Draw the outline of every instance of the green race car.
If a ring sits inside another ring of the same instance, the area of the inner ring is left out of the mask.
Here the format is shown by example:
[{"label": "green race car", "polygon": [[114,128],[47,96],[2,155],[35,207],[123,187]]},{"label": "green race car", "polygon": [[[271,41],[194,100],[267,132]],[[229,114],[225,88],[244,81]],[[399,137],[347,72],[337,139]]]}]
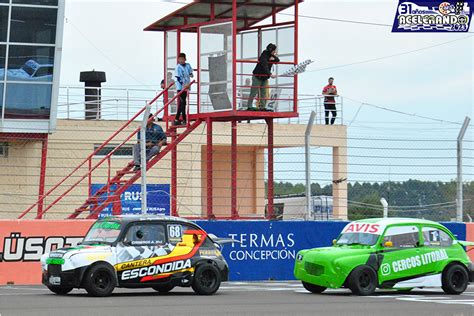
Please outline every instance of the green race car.
[{"label": "green race car", "polygon": [[356,295],[370,295],[378,288],[385,288],[408,292],[414,288],[441,287],[446,294],[460,294],[466,290],[469,282],[473,280],[474,266],[463,247],[473,245],[474,243],[457,240],[451,232],[444,226],[435,222],[424,220],[396,218],[369,219],[352,222],[346,225],[332,247],[328,247],[302,250],[297,254],[294,271],[295,278],[302,281],[304,288],[313,293],[321,293],[328,288],[348,288]]}]

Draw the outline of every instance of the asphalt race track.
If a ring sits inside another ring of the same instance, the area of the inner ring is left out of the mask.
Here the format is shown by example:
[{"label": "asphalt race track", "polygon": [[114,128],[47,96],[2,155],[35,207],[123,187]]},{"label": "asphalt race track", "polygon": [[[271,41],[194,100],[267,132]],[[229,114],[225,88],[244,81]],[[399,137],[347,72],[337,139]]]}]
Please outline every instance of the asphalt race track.
[{"label": "asphalt race track", "polygon": [[317,295],[306,292],[298,282],[231,282],[223,284],[216,296],[196,296],[191,289],[177,288],[167,295],[160,295],[152,290],[116,289],[111,297],[103,298],[89,298],[84,290],[75,290],[66,296],[57,296],[42,286],[0,286],[0,316],[41,315],[53,316],[58,315],[85,315],[89,316],[102,315],[131,315],[135,316],[150,315],[312,315],[446,315],[460,316],[474,315],[474,285],[470,286],[464,294],[459,296],[446,295],[440,290],[431,291],[425,290],[414,291],[409,294],[398,294],[393,291],[378,291],[375,296],[363,297],[354,296],[347,290],[329,290],[323,294]]}]

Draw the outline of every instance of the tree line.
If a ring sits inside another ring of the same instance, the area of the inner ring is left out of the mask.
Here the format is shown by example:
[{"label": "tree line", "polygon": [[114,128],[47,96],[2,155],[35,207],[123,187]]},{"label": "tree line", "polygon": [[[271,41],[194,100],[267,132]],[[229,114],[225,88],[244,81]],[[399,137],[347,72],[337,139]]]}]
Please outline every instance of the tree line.
[{"label": "tree line", "polygon": [[[370,217],[378,217],[383,215],[383,208],[380,202],[381,197],[386,199],[389,205],[389,216],[406,217],[413,217],[447,221],[456,217],[456,195],[457,185],[455,181],[445,182],[410,180],[400,182],[384,182],[380,183],[358,182],[348,184],[348,213],[351,220]],[[301,183],[275,182],[274,187],[275,196],[298,195],[304,195],[306,186]],[[464,220],[470,221],[470,217],[474,217],[474,180],[463,184],[464,200]],[[313,196],[324,195],[332,196],[332,185],[322,186],[314,182],[311,186],[311,192]]]}]

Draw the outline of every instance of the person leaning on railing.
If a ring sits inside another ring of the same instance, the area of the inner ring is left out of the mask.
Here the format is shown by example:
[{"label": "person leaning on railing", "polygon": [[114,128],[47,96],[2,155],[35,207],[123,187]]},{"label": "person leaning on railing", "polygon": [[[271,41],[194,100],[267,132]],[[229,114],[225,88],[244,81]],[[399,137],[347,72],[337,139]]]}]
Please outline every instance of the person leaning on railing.
[{"label": "person leaning on railing", "polygon": [[252,86],[247,105],[248,110],[255,110],[252,105],[253,105],[253,101],[258,92],[259,96],[259,99],[257,103],[257,109],[263,111],[267,110],[265,109],[268,97],[268,80],[271,78],[275,78],[276,76],[272,74],[272,63],[276,62],[280,62],[280,60],[277,56],[277,46],[270,43],[267,47],[262,53],[256,66],[254,70],[253,69]]},{"label": "person leaning on railing", "polygon": [[[153,157],[159,153],[162,146],[166,145],[167,140],[166,135],[161,127],[157,124],[155,124],[152,120],[147,123],[145,134],[146,146],[146,160],[147,162]],[[137,171],[141,169],[140,163],[141,161],[141,149],[140,144],[141,130],[138,133],[138,139],[137,143],[133,146],[134,166],[135,166],[134,171]],[[150,114],[149,119],[154,117]]]}]

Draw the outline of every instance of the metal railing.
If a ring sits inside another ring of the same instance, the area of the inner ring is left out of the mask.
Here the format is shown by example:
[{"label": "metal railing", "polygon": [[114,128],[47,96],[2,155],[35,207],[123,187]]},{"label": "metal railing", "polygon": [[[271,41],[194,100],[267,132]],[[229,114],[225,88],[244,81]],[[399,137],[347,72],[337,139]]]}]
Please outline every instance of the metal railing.
[{"label": "metal railing", "polygon": [[[160,92],[150,101],[146,105],[140,109],[123,125],[116,131],[75,168],[38,199],[38,201],[22,212],[18,219],[22,218],[37,206],[41,205],[42,211],[35,215],[37,219],[41,218],[46,212],[59,202],[75,188],[79,186],[86,178],[89,189],[89,196],[91,196],[92,173],[101,166],[106,164],[108,177],[107,188],[107,192],[109,192],[109,186],[111,178],[111,167],[110,160],[113,154],[130,140],[134,136],[139,132],[140,128],[135,128],[131,134],[111,151],[97,162],[93,163],[96,154],[102,149],[109,144],[134,121],[140,119],[141,114],[145,112],[147,106],[152,105],[174,84],[172,83],[168,88]],[[67,184],[65,191],[61,192],[54,200],[46,205],[44,205],[46,199],[70,178],[75,178],[73,184]],[[178,98],[180,94],[177,94],[164,105],[156,111],[153,111],[153,119],[167,108],[171,102]],[[87,171],[84,173],[81,167],[87,167]],[[194,80],[191,85],[195,83]]]},{"label": "metal railing", "polygon": [[[86,89],[96,90],[95,94],[85,95],[85,88],[80,86],[60,86],[58,105],[58,119],[83,120],[86,118],[86,105],[92,105],[100,103],[100,109],[94,119],[99,120],[128,120],[132,117],[145,106],[149,100],[152,100],[163,90],[143,89],[120,87],[105,87],[101,88],[89,87]],[[321,95],[307,94],[298,94],[298,106],[299,118],[279,119],[278,123],[299,124],[306,124],[312,111],[317,113],[315,124],[325,124],[325,111],[324,102],[325,96]],[[343,96],[334,96],[336,108],[336,116],[335,125],[344,125],[344,109]],[[292,95],[281,92],[277,106],[281,109],[293,109],[293,103]],[[192,114],[197,113],[198,109],[198,100],[196,91],[188,94],[188,107],[187,111]],[[164,98],[163,97],[156,99],[152,104],[154,112],[158,111],[164,104]],[[175,114],[176,102],[170,103],[170,115]],[[238,99],[238,109],[245,110],[244,101]],[[100,95],[100,101],[85,101],[86,97],[94,98],[98,95]],[[177,92],[170,89],[168,99],[170,100]],[[210,100],[206,100],[201,95],[201,104],[207,103],[210,104]]]}]

